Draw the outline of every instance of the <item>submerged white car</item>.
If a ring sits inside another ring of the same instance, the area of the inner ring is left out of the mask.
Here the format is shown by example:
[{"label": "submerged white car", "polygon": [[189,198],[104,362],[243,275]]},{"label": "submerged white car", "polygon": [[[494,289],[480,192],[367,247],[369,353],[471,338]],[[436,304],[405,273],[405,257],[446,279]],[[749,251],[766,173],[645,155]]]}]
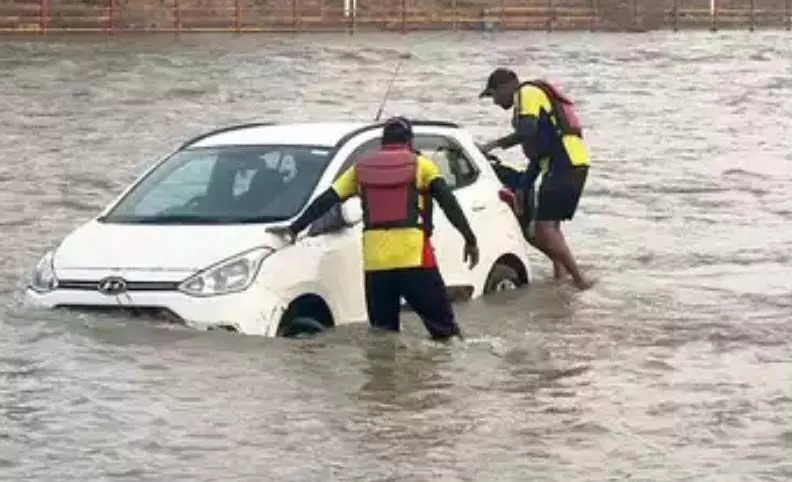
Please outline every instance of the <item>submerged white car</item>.
[{"label": "submerged white car", "polygon": [[[226,127],[194,138],[147,170],[97,217],[72,232],[38,262],[26,291],[26,303],[35,307],[144,313],[199,329],[221,329],[262,336],[290,336],[317,332],[342,324],[367,320],[363,285],[360,199],[355,197],[328,212],[291,245],[265,231],[266,226],[291,221],[345,169],[380,146],[381,123],[325,123],[279,124],[257,123]],[[415,121],[415,147],[438,163],[478,238],[481,262],[471,271],[463,261],[463,239],[436,205],[432,238],[441,272],[454,299],[471,299],[490,292],[513,289],[531,282],[528,247],[493,169],[466,130],[450,122]]]}]

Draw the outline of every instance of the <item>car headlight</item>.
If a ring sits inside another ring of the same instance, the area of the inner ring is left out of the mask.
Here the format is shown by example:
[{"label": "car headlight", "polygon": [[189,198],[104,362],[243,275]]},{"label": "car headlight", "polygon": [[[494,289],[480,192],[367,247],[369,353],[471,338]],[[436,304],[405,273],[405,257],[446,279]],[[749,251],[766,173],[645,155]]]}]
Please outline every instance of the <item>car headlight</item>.
[{"label": "car headlight", "polygon": [[35,291],[41,293],[46,293],[52,291],[57,288],[58,282],[54,268],[54,250],[50,250],[43,256],[37,264],[33,272],[28,286]]},{"label": "car headlight", "polygon": [[185,280],[179,287],[182,292],[194,296],[206,297],[243,291],[249,287],[256,277],[263,260],[275,251],[270,248],[256,248],[220,262],[201,271]]}]

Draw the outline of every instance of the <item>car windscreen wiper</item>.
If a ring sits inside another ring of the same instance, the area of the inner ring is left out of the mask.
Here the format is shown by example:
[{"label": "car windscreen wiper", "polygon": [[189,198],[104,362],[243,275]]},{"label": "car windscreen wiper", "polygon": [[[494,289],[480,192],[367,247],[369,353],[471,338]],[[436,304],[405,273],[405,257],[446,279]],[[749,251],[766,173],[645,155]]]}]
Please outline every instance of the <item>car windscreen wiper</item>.
[{"label": "car windscreen wiper", "polygon": [[186,215],[158,215],[156,216],[130,217],[124,217],[104,219],[105,222],[113,223],[132,224],[150,224],[154,225],[161,224],[226,224],[234,222],[234,217],[214,216]]},{"label": "car windscreen wiper", "polygon": [[145,224],[152,225],[181,224],[188,225],[193,224],[206,225],[239,224],[250,224],[274,222],[287,220],[289,217],[279,216],[261,216],[249,217],[227,216],[176,215],[158,215],[156,216],[105,218],[101,219],[102,222],[126,224]]},{"label": "car windscreen wiper", "polygon": [[254,217],[236,218],[233,222],[237,223],[248,224],[267,223],[284,221],[289,219],[289,217],[283,216],[252,216]]}]

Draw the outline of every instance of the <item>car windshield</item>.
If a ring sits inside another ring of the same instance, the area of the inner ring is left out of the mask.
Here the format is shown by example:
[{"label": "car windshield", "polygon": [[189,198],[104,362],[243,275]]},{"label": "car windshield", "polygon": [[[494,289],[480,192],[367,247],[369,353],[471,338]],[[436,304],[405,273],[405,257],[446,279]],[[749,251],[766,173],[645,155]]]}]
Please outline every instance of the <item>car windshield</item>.
[{"label": "car windshield", "polygon": [[332,156],[331,148],[305,146],[230,146],[186,149],[174,153],[127,193],[113,209],[99,221],[111,223],[169,224],[217,224],[271,222],[289,219],[299,212],[312,192]]}]

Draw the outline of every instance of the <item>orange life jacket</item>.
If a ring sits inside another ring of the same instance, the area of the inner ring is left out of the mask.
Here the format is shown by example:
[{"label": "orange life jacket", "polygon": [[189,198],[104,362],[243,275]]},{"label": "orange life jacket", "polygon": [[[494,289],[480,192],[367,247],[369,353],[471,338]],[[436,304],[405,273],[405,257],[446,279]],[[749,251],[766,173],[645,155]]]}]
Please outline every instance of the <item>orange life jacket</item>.
[{"label": "orange life jacket", "polygon": [[418,165],[416,155],[408,147],[392,149],[382,149],[362,159],[356,166],[363,212],[364,229],[381,229],[415,227],[422,227],[420,210],[417,202],[421,195],[416,186],[416,176]]}]

